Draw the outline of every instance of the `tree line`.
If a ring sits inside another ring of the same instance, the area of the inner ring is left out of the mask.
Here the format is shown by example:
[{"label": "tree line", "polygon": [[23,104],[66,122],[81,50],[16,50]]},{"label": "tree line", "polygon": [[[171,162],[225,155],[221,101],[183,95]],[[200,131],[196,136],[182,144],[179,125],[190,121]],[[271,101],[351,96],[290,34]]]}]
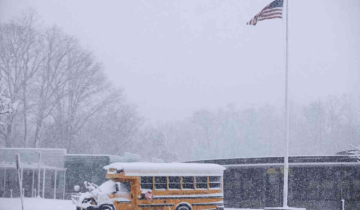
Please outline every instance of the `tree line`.
[{"label": "tree line", "polygon": [[[166,150],[171,150],[175,148],[176,157],[181,160],[193,160],[219,158],[285,156],[285,138],[284,134],[285,124],[284,109],[275,107],[270,105],[265,105],[243,109],[238,109],[233,105],[228,106],[214,111],[206,110],[200,110],[196,112],[189,118],[178,122],[166,123],[159,125]],[[293,103],[290,104],[290,155],[296,156],[307,155],[334,155],[339,152],[349,150],[358,150],[360,143],[360,96],[342,95],[344,96],[330,96],[322,100],[317,100],[308,104],[300,105]]]},{"label": "tree line", "polygon": [[[56,26],[46,27],[39,23],[41,19],[33,11],[0,25],[0,71],[1,89],[0,102],[10,100],[17,105],[16,110],[0,113],[0,147],[31,147],[66,148],[69,153],[110,154],[121,155],[125,152],[137,153],[146,158],[160,158],[166,161],[177,161],[220,158],[267,156],[284,156],[284,122],[283,109],[268,105],[238,109],[234,104],[215,110],[199,110],[190,117],[182,120],[150,125],[137,111],[136,106],[127,100],[122,89],[114,87],[105,75],[103,66],[90,50],[84,48],[75,37],[68,35]],[[360,145],[360,97],[345,95],[340,97],[333,96],[304,105],[291,103],[290,118],[290,130],[291,136],[290,155],[332,155],[342,150],[351,149],[349,145]]]},{"label": "tree line", "polygon": [[86,126],[89,119],[95,117],[97,113],[106,109],[122,109],[127,103],[123,95],[123,90],[113,87],[105,76],[102,64],[98,62],[92,52],[82,47],[77,39],[66,34],[57,27],[46,27],[42,26],[36,13],[31,11],[27,14],[0,25],[0,67],[1,83],[6,89],[5,96],[19,104],[16,111],[8,114],[1,115],[0,135],[3,145],[7,147],[21,146],[26,147],[56,147],[60,145],[67,148],[70,153],[79,138],[80,131]]}]

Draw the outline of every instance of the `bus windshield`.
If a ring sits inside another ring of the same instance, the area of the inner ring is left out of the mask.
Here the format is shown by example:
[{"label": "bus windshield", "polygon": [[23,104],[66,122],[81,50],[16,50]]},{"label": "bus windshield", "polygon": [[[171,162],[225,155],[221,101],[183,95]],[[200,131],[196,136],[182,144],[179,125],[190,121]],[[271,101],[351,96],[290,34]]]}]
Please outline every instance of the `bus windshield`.
[{"label": "bus windshield", "polygon": [[117,194],[123,195],[126,194],[130,194],[131,190],[131,183],[129,182],[117,182],[116,189]]}]

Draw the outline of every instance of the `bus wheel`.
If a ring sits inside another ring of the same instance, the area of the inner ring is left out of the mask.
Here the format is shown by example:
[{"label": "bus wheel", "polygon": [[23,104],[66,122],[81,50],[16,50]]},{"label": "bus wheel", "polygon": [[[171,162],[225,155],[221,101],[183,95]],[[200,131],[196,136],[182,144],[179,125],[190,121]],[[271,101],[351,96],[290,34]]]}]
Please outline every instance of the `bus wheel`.
[{"label": "bus wheel", "polygon": [[104,204],[100,206],[99,209],[100,210],[115,210],[115,207],[111,204]]},{"label": "bus wheel", "polygon": [[176,210],[191,210],[191,207],[189,205],[185,204],[181,204],[177,206]]}]

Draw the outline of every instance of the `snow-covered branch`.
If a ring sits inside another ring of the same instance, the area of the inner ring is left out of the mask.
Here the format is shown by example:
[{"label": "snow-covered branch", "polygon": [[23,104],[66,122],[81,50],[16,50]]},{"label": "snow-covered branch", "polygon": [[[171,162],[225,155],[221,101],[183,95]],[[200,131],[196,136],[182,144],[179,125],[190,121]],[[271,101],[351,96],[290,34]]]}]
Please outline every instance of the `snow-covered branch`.
[{"label": "snow-covered branch", "polygon": [[18,105],[18,103],[17,102],[11,103],[11,99],[5,96],[6,88],[2,85],[0,85],[0,114],[2,114],[11,113],[15,111]]}]

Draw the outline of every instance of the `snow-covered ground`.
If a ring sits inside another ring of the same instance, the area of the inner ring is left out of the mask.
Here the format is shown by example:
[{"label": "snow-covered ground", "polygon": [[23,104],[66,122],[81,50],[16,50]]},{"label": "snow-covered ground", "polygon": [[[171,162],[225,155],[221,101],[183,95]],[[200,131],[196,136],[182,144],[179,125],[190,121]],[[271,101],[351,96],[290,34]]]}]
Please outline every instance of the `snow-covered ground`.
[{"label": "snow-covered ground", "polygon": [[[71,200],[59,200],[47,199],[29,198],[25,198],[24,201],[24,209],[27,210],[75,210],[76,208],[74,204],[73,205]],[[21,202],[20,198],[0,198],[0,210],[21,210]]]},{"label": "snow-covered ground", "polygon": [[[27,210],[75,210],[76,208],[74,204],[72,204],[72,201],[68,200],[57,200],[47,199],[29,198],[25,198],[24,201],[24,209]],[[21,210],[21,202],[20,198],[0,198],[0,210]],[[241,210],[239,209],[225,209],[228,210]],[[248,210],[246,209],[240,209],[243,210]]]}]

